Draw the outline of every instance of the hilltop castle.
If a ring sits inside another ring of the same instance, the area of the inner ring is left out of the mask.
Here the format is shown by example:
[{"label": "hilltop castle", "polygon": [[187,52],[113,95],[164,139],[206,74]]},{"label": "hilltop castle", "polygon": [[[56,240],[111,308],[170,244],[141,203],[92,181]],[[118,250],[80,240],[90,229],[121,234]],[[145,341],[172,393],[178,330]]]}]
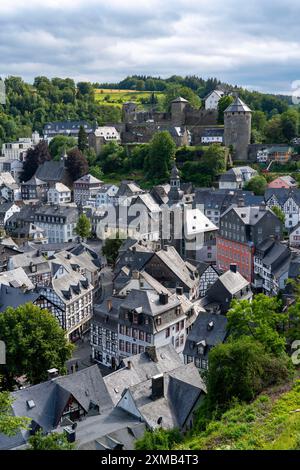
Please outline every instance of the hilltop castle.
[{"label": "hilltop castle", "polygon": [[250,143],[251,135],[251,109],[236,95],[235,101],[224,111],[224,126],[217,125],[218,114],[216,109],[194,109],[187,100],[181,97],[176,98],[171,102],[170,111],[165,113],[154,111],[139,111],[136,103],[130,102],[123,104],[122,142],[126,143],[141,142],[146,142],[150,140],[155,132],[162,130],[168,130],[171,134],[178,146],[189,145],[189,144],[196,145],[217,142],[222,143],[226,146],[231,147],[234,160],[241,160],[246,161],[248,158],[248,147]]}]

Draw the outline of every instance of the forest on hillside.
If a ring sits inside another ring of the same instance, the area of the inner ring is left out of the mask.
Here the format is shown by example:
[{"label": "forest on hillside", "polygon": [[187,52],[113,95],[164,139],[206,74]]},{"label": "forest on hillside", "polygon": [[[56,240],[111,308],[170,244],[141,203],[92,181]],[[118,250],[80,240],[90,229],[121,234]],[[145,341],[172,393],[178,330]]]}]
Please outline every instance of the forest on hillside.
[{"label": "forest on hillside", "polygon": [[[164,93],[164,100],[159,100],[161,106],[167,110],[172,99],[176,96],[180,95],[189,100],[192,105],[198,108],[203,106],[203,98],[211,91],[216,88],[221,88],[228,92],[237,91],[240,96],[253,110],[253,142],[287,142],[298,134],[299,109],[291,106],[291,97],[281,96],[250,91],[222,83],[214,77],[207,80],[194,76],[186,77],[175,76],[165,79],[142,76],[128,77],[118,83],[96,83],[82,82],[76,83],[72,78],[49,78],[42,76],[36,77],[32,84],[26,83],[22,78],[12,76],[5,79],[6,91],[6,105],[0,105],[0,143],[31,135],[32,130],[41,132],[45,123],[52,120],[83,119],[91,123],[97,122],[100,126],[106,123],[121,122],[121,111],[120,106],[109,106],[95,99],[95,89],[99,87],[114,89],[142,90],[149,91],[149,99],[155,103],[155,92]],[[220,104],[222,112],[222,106],[226,105],[223,100]]]}]

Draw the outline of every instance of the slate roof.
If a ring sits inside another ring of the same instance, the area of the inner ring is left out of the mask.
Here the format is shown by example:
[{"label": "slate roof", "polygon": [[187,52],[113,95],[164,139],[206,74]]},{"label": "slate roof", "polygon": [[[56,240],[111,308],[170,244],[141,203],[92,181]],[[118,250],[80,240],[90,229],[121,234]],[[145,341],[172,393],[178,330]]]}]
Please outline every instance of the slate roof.
[{"label": "slate roof", "polygon": [[230,211],[233,210],[240,219],[245,225],[251,225],[253,226],[257,224],[265,215],[267,211],[272,212],[270,208],[266,207],[262,210],[260,210],[260,206],[255,206],[235,207],[233,206],[229,208],[223,213],[223,216]]},{"label": "slate roof", "polygon": [[154,316],[176,307],[180,306],[180,302],[176,295],[169,295],[167,304],[162,304],[159,299],[159,294],[152,290],[147,290],[132,289],[122,303],[122,308],[129,310],[133,310],[139,307],[142,307],[143,313]]},{"label": "slate roof", "polygon": [[152,429],[158,428],[161,424],[157,421],[161,419],[162,426],[166,429],[182,428],[191,412],[194,408],[202,393],[206,393],[206,388],[204,383],[200,376],[195,364],[191,363],[186,365],[182,365],[173,370],[164,373],[164,393],[163,397],[156,399],[152,399],[152,381],[151,379],[128,388],[138,410],[149,427]]},{"label": "slate roof", "polygon": [[248,166],[242,166],[238,167],[234,167],[230,169],[226,172],[221,175],[219,179],[219,181],[224,182],[232,182],[241,181],[245,182],[245,174],[252,174],[253,176],[257,175],[257,171],[252,168]]},{"label": "slate roof", "polygon": [[99,304],[94,304],[92,323],[99,323],[103,324],[105,319],[105,326],[112,331],[118,332],[119,309],[122,302],[122,298],[112,297],[110,300],[112,304],[111,310],[109,309],[108,304],[108,298]]},{"label": "slate roof", "polygon": [[0,273],[0,285],[2,284],[6,286],[16,287],[20,287],[24,286],[28,289],[34,289],[34,286],[22,267],[17,268],[9,271],[3,272]]},{"label": "slate roof", "polygon": [[291,197],[292,197],[297,204],[300,205],[300,189],[280,188],[268,188],[265,192],[264,198],[265,197],[266,202],[274,195],[278,201],[281,206],[283,206],[286,201]]},{"label": "slate roof", "polygon": [[85,175],[75,181],[74,184],[75,185],[78,183],[98,184],[102,184],[104,182],[91,175],[92,174],[88,174],[86,175]]},{"label": "slate roof", "polygon": [[143,436],[146,429],[145,423],[141,423],[139,418],[134,417],[118,407],[112,410],[99,415],[90,417],[77,423],[76,434],[76,446],[78,450],[99,450],[99,444],[101,445],[101,449],[105,448],[111,450],[119,449],[119,445],[123,445],[122,450],[134,450],[134,441]]},{"label": "slate roof", "polygon": [[[183,364],[179,356],[171,344],[157,348],[152,347],[155,354],[151,355],[147,352],[129,357],[123,359],[124,367],[110,374],[103,379],[113,402],[116,405],[121,398],[123,391],[129,387],[145,381],[154,376],[164,372],[172,370]],[[157,361],[152,360],[153,357],[157,357]],[[128,369],[128,363],[132,364]]]},{"label": "slate roof", "polygon": [[[214,285],[221,283],[228,292],[232,295],[236,294],[238,292],[242,289],[248,286],[249,286],[249,282],[238,272],[234,272],[230,270],[228,270],[218,278],[218,279]],[[208,295],[209,297],[209,293],[208,291]]]},{"label": "slate roof", "polygon": [[123,197],[125,196],[130,197],[130,196],[144,193],[144,191],[133,181],[129,181],[123,180],[125,181],[122,181],[116,194],[115,197]]},{"label": "slate roof", "polygon": [[39,215],[43,215],[59,217],[66,217],[66,219],[69,224],[72,223],[76,223],[78,219],[78,215],[79,213],[78,208],[74,206],[60,205],[47,205],[45,204],[35,210],[35,216]]},{"label": "slate roof", "polygon": [[45,182],[60,182],[64,179],[65,175],[65,169],[64,162],[60,161],[49,160],[51,161],[46,161],[38,167],[37,172],[36,170],[35,176],[39,179]]},{"label": "slate roof", "polygon": [[[12,393],[14,400],[12,407],[13,414],[16,416],[25,416],[42,427],[45,432],[51,431],[58,426],[62,413],[66,406],[70,397],[73,396],[87,412],[91,402],[99,406],[100,412],[112,409],[113,404],[97,365],[94,365],[73,374],[56,378]],[[23,431],[11,440],[0,434],[0,449],[9,449],[17,445],[21,445],[26,442],[29,436],[29,431]],[[29,408],[27,402],[31,400],[35,403],[34,408]]]},{"label": "slate roof", "polygon": [[46,185],[46,182],[42,180],[34,175],[31,179],[25,182],[21,182],[22,186],[39,186]]},{"label": "slate roof", "polygon": [[[74,271],[67,273],[60,277],[52,280],[52,284],[53,288],[56,293],[61,299],[66,304],[72,301],[73,302],[75,298],[81,295],[89,289],[93,288],[92,287],[84,276],[77,272]],[[58,267],[61,263],[56,263]]]},{"label": "slate roof", "polygon": [[218,227],[214,224],[198,209],[189,209],[185,211],[185,221],[186,235],[189,236],[196,235],[200,233],[204,233],[208,232],[217,231]]},{"label": "slate roof", "polygon": [[250,108],[238,97],[236,97],[233,103],[228,106],[224,112],[226,113],[239,112],[252,112]]},{"label": "slate roof", "polygon": [[178,97],[173,100],[172,99],[172,103],[176,103],[180,102],[184,103],[188,103],[188,101],[182,97],[180,96]]},{"label": "slate roof", "polygon": [[10,210],[14,205],[15,207],[15,203],[13,202],[5,202],[0,205],[0,215],[6,216],[5,215],[9,209]]},{"label": "slate roof", "polygon": [[[209,347],[205,354],[207,355],[209,351],[209,348],[213,347],[220,343],[224,342],[227,335],[227,331],[226,328],[227,324],[227,320],[226,316],[217,314],[209,313],[200,313],[197,318],[193,325],[192,329],[188,335],[183,353],[186,357],[187,355],[194,356],[198,356],[197,349],[197,344],[202,341],[205,341],[205,344]],[[213,323],[212,329],[209,324]]]},{"label": "slate roof", "polygon": [[0,286],[0,312],[4,311],[9,307],[17,308],[18,306],[23,305],[27,303],[32,303],[36,301],[39,297],[39,293],[32,291],[28,291],[24,292],[22,288],[16,288],[2,284]]},{"label": "slate roof", "polygon": [[86,129],[90,130],[92,129],[88,122],[83,120],[66,120],[64,121],[54,121],[45,123],[44,128],[45,131],[46,129],[49,133],[49,130],[61,131],[63,130],[64,131],[71,128],[75,128],[79,130],[81,125],[85,127]]},{"label": "slate roof", "polygon": [[202,137],[223,137],[224,135],[224,129],[222,128],[208,128],[203,132]]},{"label": "slate roof", "polygon": [[[172,246],[167,246],[166,249],[161,250],[155,253],[155,255],[187,286],[191,289],[197,281],[196,276],[197,269],[189,263],[184,261],[179,254],[176,249]],[[147,266],[145,268],[147,271]]]}]

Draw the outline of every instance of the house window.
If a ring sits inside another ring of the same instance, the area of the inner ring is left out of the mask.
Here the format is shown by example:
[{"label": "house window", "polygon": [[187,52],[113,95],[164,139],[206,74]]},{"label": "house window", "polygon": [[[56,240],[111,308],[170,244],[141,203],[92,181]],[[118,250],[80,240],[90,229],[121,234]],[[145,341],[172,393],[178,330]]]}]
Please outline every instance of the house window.
[{"label": "house window", "polygon": [[202,369],[203,369],[207,370],[208,368],[208,361],[203,359],[202,359],[201,363]]},{"label": "house window", "polygon": [[157,317],[156,321],[157,325],[161,325],[162,322],[161,317]]},{"label": "house window", "polygon": [[125,325],[120,325],[120,333],[121,335],[125,335]]},{"label": "house window", "polygon": [[189,363],[193,362],[193,357],[191,356],[187,356],[187,363]]},{"label": "house window", "polygon": [[134,339],[138,339],[139,337],[139,331],[137,329],[133,329],[133,337]]},{"label": "house window", "polygon": [[201,360],[199,358],[195,358],[195,365],[197,368],[201,368]]},{"label": "house window", "polygon": [[125,342],[122,340],[120,340],[119,343],[119,347],[120,351],[123,351],[124,353],[125,349]]},{"label": "house window", "polygon": [[166,337],[167,339],[170,335],[170,330],[169,326],[166,330]]},{"label": "house window", "polygon": [[131,328],[130,327],[126,327],[126,336],[131,337]]},{"label": "house window", "polygon": [[139,314],[135,313],[133,315],[133,324],[138,324],[138,315]]},{"label": "house window", "polygon": [[139,337],[140,341],[144,341],[145,339],[145,333],[142,331],[139,332]]},{"label": "house window", "polygon": [[146,341],[147,343],[151,343],[151,334],[147,333],[146,336]]},{"label": "house window", "polygon": [[126,351],[127,353],[131,353],[131,343],[130,342],[126,342]]},{"label": "house window", "polygon": [[178,348],[179,346],[179,338],[176,338],[175,343],[175,348]]}]

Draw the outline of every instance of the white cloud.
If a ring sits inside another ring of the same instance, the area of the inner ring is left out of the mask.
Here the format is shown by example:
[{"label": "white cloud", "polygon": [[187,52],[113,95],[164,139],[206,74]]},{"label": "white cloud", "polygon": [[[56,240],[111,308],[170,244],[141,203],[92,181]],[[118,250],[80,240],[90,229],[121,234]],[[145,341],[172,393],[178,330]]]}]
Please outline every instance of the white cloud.
[{"label": "white cloud", "polygon": [[225,2],[218,0],[110,0],[31,0],[0,0],[0,75],[18,74],[31,81],[36,74],[70,76],[76,79],[89,79],[95,81],[113,81],[134,73],[167,76],[173,74],[195,74],[205,77],[214,75],[223,80],[272,91],[288,90],[292,81],[298,79],[297,64],[300,58],[300,40],[298,29],[300,6],[299,1],[287,0],[283,3],[278,0],[250,0],[242,6],[239,0],[229,0]]}]

